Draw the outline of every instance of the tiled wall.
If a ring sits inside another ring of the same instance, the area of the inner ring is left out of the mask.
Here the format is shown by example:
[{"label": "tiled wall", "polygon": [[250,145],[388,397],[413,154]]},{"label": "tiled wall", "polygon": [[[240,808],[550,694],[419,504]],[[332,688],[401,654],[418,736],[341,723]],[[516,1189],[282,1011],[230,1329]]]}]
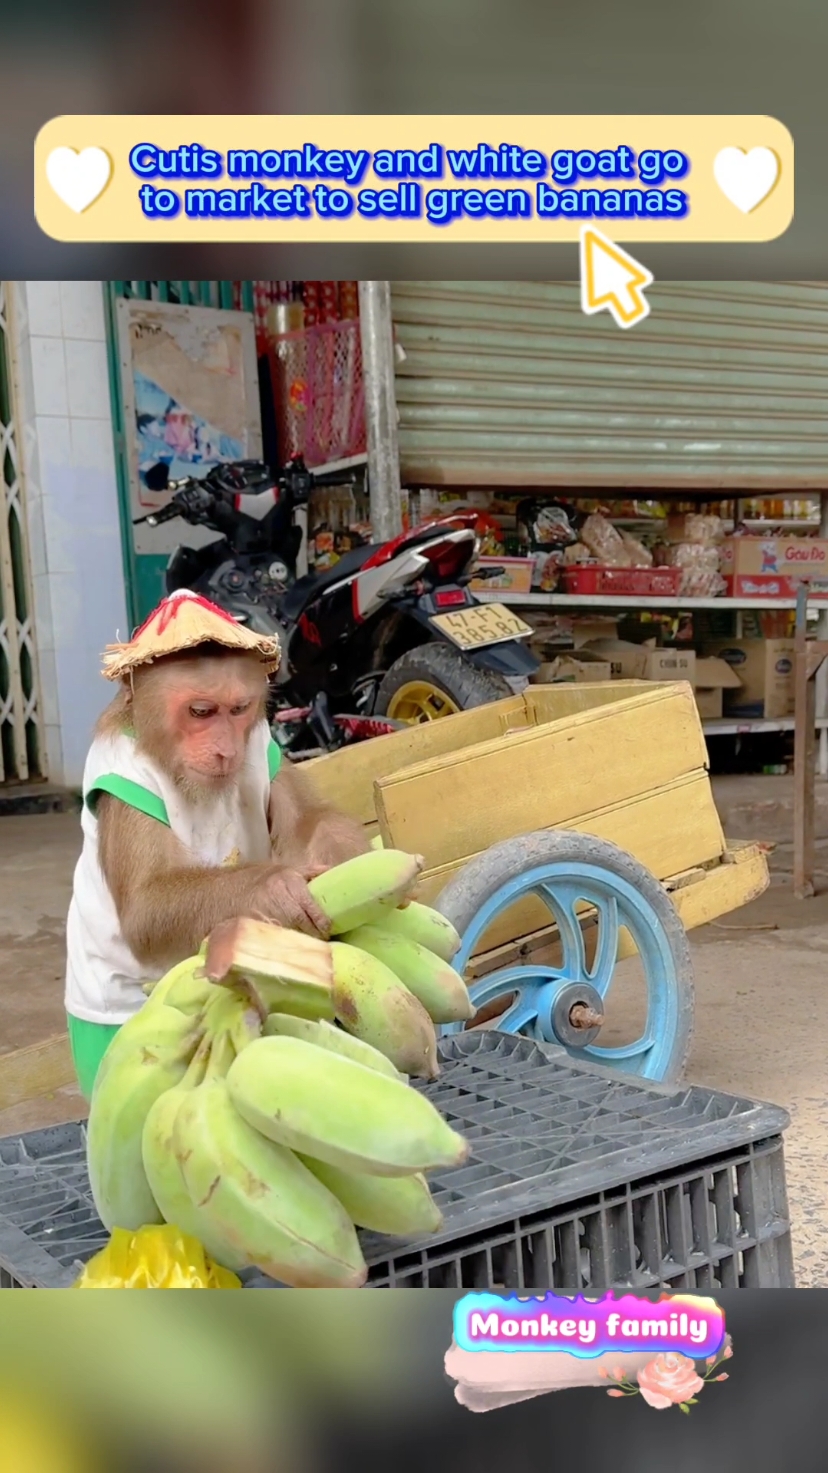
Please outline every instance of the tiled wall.
[{"label": "tiled wall", "polygon": [[18,413],[28,515],[41,691],[47,742],[48,773],[51,782],[79,786],[93,725],[112,693],[100,674],[100,655],[105,643],[128,634],[110,401],[102,282],[37,281],[14,283],[15,350],[18,381]]}]

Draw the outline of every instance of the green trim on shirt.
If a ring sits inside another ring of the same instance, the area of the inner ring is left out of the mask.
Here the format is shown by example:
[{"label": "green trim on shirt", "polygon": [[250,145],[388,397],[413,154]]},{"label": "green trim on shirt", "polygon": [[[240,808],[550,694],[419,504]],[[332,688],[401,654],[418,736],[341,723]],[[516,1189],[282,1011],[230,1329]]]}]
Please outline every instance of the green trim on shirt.
[{"label": "green trim on shirt", "polygon": [[269,777],[269,781],[272,782],[280,770],[282,758],[281,747],[271,738],[268,748],[267,754]]},{"label": "green trim on shirt", "polygon": [[[101,793],[108,793],[128,805],[168,826],[170,822],[165,804],[161,797],[136,782],[117,774],[111,773],[100,776],[91,787],[85,797],[85,804],[94,816],[97,796]],[[267,750],[268,774],[269,782],[273,781],[280,769],[282,760],[281,748],[271,738]]]},{"label": "green trim on shirt", "polygon": [[94,817],[97,796],[102,793],[107,793],[148,816],[157,820],[169,827],[170,823],[166,807],[161,797],[130,779],[114,774],[104,774],[96,780],[84,798],[86,805]]}]

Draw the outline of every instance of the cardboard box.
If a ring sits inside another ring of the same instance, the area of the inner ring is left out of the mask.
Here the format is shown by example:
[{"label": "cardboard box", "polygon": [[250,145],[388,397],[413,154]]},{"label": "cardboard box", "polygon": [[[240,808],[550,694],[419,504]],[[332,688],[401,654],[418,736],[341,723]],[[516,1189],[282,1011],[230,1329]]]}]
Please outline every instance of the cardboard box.
[{"label": "cardboard box", "polygon": [[695,692],[696,702],[700,717],[704,720],[717,720],[723,717],[723,700],[725,689],[731,692],[741,688],[742,683],[734,668],[723,659],[716,657],[696,658],[695,677],[696,681]]},{"label": "cardboard box", "polygon": [[[787,599],[796,597],[798,585],[803,578],[828,581],[828,539],[816,539],[808,537],[770,537],[740,536],[726,539],[721,546],[720,565],[728,596],[751,598],[755,597]],[[828,599],[828,588],[818,596]]]},{"label": "cardboard box", "polygon": [[625,641],[600,639],[584,647],[610,660],[612,667],[612,678],[645,680],[659,682],[686,681],[693,685],[695,680],[695,651],[672,648],[655,648],[650,645],[638,645]]},{"label": "cardboard box", "polygon": [[472,578],[469,585],[471,591],[527,593],[531,591],[534,566],[534,559],[503,556],[482,556],[478,558],[476,566],[481,570],[488,568],[503,568],[503,573],[497,577],[484,580],[477,577]]},{"label": "cardboard box", "polygon": [[581,651],[577,657],[566,654],[559,656],[550,662],[542,664],[531,680],[533,684],[609,682],[613,676],[610,662],[586,651]]},{"label": "cardboard box", "polygon": [[598,639],[610,639],[617,642],[617,635],[618,617],[611,617],[579,618],[573,622],[572,631],[573,646],[577,649],[593,644]]},{"label": "cardboard box", "polygon": [[696,657],[694,651],[674,648],[650,649],[645,647],[641,652],[644,658],[642,668],[643,672],[637,678],[658,682],[677,681],[687,681],[691,686],[695,684],[695,673]]},{"label": "cardboard box", "polygon": [[741,688],[729,690],[724,705],[725,711],[746,716],[764,716],[770,720],[794,714],[794,641],[790,639],[744,639],[710,642],[704,653],[718,656],[729,664],[738,676]]}]

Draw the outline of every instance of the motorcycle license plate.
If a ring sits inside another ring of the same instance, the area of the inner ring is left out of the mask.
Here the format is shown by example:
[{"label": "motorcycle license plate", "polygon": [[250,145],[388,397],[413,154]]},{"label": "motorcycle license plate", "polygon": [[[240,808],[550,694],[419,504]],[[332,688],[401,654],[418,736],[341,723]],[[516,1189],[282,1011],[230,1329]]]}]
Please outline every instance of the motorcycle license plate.
[{"label": "motorcycle license plate", "polygon": [[532,628],[503,605],[493,603],[466,608],[453,612],[432,616],[431,622],[456,645],[462,650],[470,650],[532,635]]}]

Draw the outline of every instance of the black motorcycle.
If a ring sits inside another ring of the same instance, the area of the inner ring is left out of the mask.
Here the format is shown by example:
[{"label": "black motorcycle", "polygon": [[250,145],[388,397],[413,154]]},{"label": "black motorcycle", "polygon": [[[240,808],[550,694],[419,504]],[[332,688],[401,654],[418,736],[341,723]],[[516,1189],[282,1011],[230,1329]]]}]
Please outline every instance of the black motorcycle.
[{"label": "black motorcycle", "polygon": [[[170,480],[163,463],[146,473],[148,489],[173,493],[167,505],[137,520],[153,527],[177,517],[218,532],[218,538],[199,550],[180,545],[168,560],[166,592],[187,587],[203,595],[257,632],[277,634],[283,650],[282,665],[273,679],[273,721],[291,754],[306,754],[308,740],[327,751],[358,736],[397,726],[431,720],[523,690],[539,662],[523,642],[533,631],[504,605],[480,602],[469,590],[477,546],[473,514],[451,517],[420,526],[386,543],[353,547],[328,569],[296,577],[302,531],[294,523],[294,511],[307,503],[314,486],[347,484],[342,473],[317,477],[296,459],[275,477],[261,461],[216,464],[203,479]],[[368,731],[358,732],[357,721],[369,722]]]}]

